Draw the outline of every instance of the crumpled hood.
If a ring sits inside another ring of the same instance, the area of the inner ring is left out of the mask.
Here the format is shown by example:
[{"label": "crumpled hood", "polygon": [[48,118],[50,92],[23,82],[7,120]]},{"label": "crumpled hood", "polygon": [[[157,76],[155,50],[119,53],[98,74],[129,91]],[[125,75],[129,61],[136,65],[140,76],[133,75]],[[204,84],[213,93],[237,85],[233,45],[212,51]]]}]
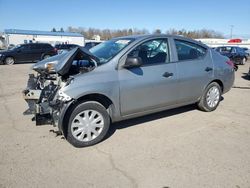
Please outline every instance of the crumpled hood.
[{"label": "crumpled hood", "polygon": [[[32,66],[32,69],[40,73],[43,72],[52,73],[56,73],[62,76],[68,73],[69,70],[72,64],[73,60],[78,59],[89,59],[93,60],[98,63],[99,61],[99,59],[90,52],[87,50],[81,47],[77,47],[67,52],[53,56],[49,58],[38,62]],[[53,70],[52,72],[48,72],[48,64],[51,66],[53,66]]]}]

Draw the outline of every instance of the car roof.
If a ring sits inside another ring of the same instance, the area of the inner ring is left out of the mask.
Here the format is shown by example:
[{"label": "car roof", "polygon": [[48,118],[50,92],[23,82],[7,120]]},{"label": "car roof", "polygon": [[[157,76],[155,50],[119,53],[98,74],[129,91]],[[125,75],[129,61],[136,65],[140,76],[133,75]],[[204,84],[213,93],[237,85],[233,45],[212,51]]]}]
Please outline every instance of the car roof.
[{"label": "car roof", "polygon": [[24,43],[19,45],[38,45],[42,44],[45,45],[43,44],[48,45],[52,45],[48,43]]},{"label": "car roof", "polygon": [[76,44],[55,44],[59,46],[62,45],[66,45],[64,46],[71,45],[78,45]]},{"label": "car roof", "polygon": [[237,46],[218,46],[217,48],[229,47],[232,48],[241,48]]}]

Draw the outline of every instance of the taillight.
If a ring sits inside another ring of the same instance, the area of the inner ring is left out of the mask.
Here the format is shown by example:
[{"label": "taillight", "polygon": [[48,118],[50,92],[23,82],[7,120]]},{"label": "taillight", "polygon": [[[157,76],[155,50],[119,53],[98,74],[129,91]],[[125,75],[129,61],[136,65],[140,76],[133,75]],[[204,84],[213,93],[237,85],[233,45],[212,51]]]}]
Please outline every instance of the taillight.
[{"label": "taillight", "polygon": [[57,48],[56,48],[54,48],[54,52],[56,52],[57,54],[58,50]]},{"label": "taillight", "polygon": [[227,64],[233,68],[234,68],[234,63],[230,60],[229,60],[225,62],[227,63]]}]

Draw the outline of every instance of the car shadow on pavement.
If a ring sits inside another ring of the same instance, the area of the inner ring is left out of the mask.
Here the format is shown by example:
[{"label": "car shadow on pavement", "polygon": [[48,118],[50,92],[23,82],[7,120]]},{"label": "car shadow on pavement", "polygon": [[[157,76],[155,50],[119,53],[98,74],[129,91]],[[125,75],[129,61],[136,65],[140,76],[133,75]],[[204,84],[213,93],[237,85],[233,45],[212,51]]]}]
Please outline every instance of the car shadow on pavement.
[{"label": "car shadow on pavement", "polygon": [[13,64],[15,65],[28,64],[35,64],[37,62],[20,62],[18,63]]},{"label": "car shadow on pavement", "polygon": [[159,119],[168,117],[176,115],[190,111],[197,110],[197,106],[194,104],[186,106],[177,108],[164,111],[148,115],[123,121],[111,124],[109,131],[105,139],[104,140],[108,139],[108,138],[114,134],[117,129],[119,129],[130,128],[128,127],[139,125],[143,123],[153,121]]}]

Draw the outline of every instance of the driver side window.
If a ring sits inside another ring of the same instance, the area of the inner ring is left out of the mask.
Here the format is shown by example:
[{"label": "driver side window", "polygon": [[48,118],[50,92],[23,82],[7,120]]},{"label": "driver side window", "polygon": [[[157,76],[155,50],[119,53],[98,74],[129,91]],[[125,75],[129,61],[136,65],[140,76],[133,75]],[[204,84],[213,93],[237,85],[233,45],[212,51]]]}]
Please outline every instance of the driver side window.
[{"label": "driver side window", "polygon": [[151,65],[156,64],[169,62],[169,50],[168,43],[167,39],[155,39],[145,42],[138,46],[127,55],[130,57],[140,57],[142,60],[143,65]]},{"label": "driver side window", "polygon": [[22,45],[22,47],[21,45],[19,49],[22,50],[29,50],[30,49],[30,45]]}]

